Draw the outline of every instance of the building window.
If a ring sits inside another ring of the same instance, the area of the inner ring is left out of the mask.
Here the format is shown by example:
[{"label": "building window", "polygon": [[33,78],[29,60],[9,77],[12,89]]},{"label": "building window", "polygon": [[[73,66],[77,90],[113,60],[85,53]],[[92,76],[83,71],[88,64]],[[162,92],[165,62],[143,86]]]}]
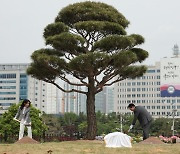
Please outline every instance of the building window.
[{"label": "building window", "polygon": [[137,85],[141,85],[141,82],[137,82]]},{"label": "building window", "polygon": [[160,76],[157,76],[157,79],[160,79]]},{"label": "building window", "polygon": [[146,82],[142,82],[142,85],[146,85]]},{"label": "building window", "polygon": [[132,94],[132,97],[136,97],[136,95],[134,94]]},{"label": "building window", "polygon": [[157,112],[157,115],[160,115],[160,112]]},{"label": "building window", "polygon": [[127,82],[127,86],[131,86],[131,82]]},{"label": "building window", "polygon": [[127,88],[127,92],[131,92],[131,88]]},{"label": "building window", "polygon": [[160,85],[160,82],[157,82],[157,85]]},{"label": "building window", "polygon": [[171,109],[171,106],[167,106],[167,109]]},{"label": "building window", "polygon": [[130,98],[132,96],[129,94],[127,94],[127,97]]},{"label": "building window", "polygon": [[152,106],[152,109],[155,109],[155,106]]},{"label": "building window", "polygon": [[172,100],[173,105],[175,102],[176,104],[176,100]]},{"label": "building window", "polygon": [[172,101],[168,100],[167,99],[167,103],[170,103]]},{"label": "building window", "polygon": [[157,103],[160,103],[160,100],[157,100]]},{"label": "building window", "polygon": [[135,86],[136,84],[136,82],[132,82],[132,85]]},{"label": "building window", "polygon": [[132,88],[132,91],[136,91],[136,88]]},{"label": "building window", "polygon": [[142,88],[142,91],[146,91],[146,88]]},{"label": "building window", "polygon": [[141,91],[141,88],[137,88],[137,91]]},{"label": "building window", "polygon": [[162,106],[162,109],[166,109],[166,107],[164,106]]},{"label": "building window", "polygon": [[162,112],[162,115],[165,115],[165,112]]},{"label": "building window", "polygon": [[141,97],[141,94],[137,94],[137,97]]},{"label": "building window", "polygon": [[155,70],[147,70],[147,73],[155,73]]}]

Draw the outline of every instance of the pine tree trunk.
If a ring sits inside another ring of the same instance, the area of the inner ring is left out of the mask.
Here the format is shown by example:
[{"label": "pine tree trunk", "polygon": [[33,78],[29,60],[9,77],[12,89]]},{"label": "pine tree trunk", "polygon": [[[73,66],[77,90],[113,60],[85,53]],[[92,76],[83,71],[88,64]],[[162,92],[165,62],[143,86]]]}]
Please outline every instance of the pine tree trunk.
[{"label": "pine tree trunk", "polygon": [[96,116],[95,109],[95,96],[94,83],[94,79],[90,78],[92,79],[89,79],[89,82],[90,86],[88,87],[88,91],[86,104],[87,110],[87,122],[88,126],[87,131],[87,138],[88,140],[92,140],[95,139],[96,134],[97,130]]}]

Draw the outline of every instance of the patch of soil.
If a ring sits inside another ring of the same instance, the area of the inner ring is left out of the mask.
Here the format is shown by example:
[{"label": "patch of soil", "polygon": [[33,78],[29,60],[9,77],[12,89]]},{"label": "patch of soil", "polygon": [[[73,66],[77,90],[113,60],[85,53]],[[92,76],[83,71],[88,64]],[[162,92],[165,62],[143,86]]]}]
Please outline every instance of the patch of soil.
[{"label": "patch of soil", "polygon": [[147,138],[147,139],[140,142],[138,143],[143,144],[164,144],[164,142],[163,142],[157,137],[151,137]]},{"label": "patch of soil", "polygon": [[14,143],[17,144],[38,144],[39,142],[33,139],[30,139],[32,138],[25,136],[27,137],[24,137],[16,142]]}]

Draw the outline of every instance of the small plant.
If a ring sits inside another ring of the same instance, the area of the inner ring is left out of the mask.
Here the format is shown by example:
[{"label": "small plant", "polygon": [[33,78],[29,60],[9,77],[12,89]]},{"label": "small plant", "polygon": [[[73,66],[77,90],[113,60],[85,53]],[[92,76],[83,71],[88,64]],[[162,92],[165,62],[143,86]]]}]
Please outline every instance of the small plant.
[{"label": "small plant", "polygon": [[143,139],[143,137],[141,136],[136,136],[132,137],[132,143],[138,143],[142,141]]}]

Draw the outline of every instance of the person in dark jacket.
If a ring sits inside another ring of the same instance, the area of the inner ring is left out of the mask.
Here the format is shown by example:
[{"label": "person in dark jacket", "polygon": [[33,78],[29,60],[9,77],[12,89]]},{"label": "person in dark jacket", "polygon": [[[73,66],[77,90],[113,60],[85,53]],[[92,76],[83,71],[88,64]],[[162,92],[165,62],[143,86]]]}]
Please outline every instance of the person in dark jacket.
[{"label": "person in dark jacket", "polygon": [[20,126],[19,137],[19,141],[22,137],[23,138],[25,126],[27,127],[28,131],[28,137],[32,138],[31,122],[30,113],[30,106],[31,102],[27,99],[24,99],[21,105],[18,110],[17,114],[15,115],[14,120],[18,121],[19,123],[20,121]]},{"label": "person in dark jacket", "polygon": [[131,125],[129,129],[129,131],[133,128],[138,118],[138,120],[143,130],[143,140],[147,139],[149,136],[149,130],[151,125],[152,119],[152,117],[146,109],[142,106],[136,106],[132,103],[131,102],[128,106],[129,109],[134,112],[134,118]]}]

